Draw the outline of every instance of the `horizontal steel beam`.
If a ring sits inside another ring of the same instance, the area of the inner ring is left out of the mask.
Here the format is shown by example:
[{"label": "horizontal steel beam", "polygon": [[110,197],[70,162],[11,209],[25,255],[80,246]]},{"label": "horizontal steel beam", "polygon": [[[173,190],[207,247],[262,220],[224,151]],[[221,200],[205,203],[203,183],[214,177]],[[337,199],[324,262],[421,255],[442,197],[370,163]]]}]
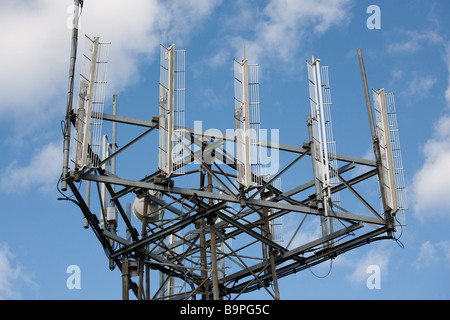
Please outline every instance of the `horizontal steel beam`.
[{"label": "horizontal steel beam", "polygon": [[[124,179],[117,177],[110,177],[103,175],[97,175],[89,174],[82,177],[86,180],[94,181],[118,185],[135,187],[139,188],[172,193],[177,194],[183,194],[189,196],[197,195],[198,197],[223,201],[230,202],[236,202],[240,201],[236,197],[228,195],[204,191],[193,189],[173,187],[169,187],[165,185],[161,185],[145,182]],[[325,215],[318,210],[307,206],[306,205],[281,203],[279,202],[253,199],[247,203],[249,203],[255,206],[289,210],[290,211],[316,215],[320,216]],[[385,221],[375,217],[370,217],[347,213],[334,212],[334,218],[336,218],[348,221],[360,221],[380,225],[385,225]]]},{"label": "horizontal steel beam", "polygon": [[[96,116],[101,116],[104,120],[147,127],[152,127],[158,124],[157,122],[145,120],[137,119],[114,115],[108,114],[102,114],[92,113]],[[306,153],[310,155],[309,148],[300,147],[277,143],[273,143],[269,141],[260,141],[259,144],[260,145],[267,148],[276,149],[283,151],[298,153]],[[337,160],[356,163],[373,167],[377,167],[376,161],[355,157],[348,156],[339,154],[334,155]],[[216,137],[217,133],[215,134],[207,130],[202,130],[184,127],[184,129],[191,134],[198,135],[205,137]],[[222,134],[221,139],[228,141],[236,141],[236,135]]]},{"label": "horizontal steel beam", "polygon": [[104,119],[102,120],[110,121],[127,124],[146,127],[151,127],[158,126],[158,122],[132,118],[121,116],[109,114],[104,113],[92,112],[92,117],[99,118]]}]

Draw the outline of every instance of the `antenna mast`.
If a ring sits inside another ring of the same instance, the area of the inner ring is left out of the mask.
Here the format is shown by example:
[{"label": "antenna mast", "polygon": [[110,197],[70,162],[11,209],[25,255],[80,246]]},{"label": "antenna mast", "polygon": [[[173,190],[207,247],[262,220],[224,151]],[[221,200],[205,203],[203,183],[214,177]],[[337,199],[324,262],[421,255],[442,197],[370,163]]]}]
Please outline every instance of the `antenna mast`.
[{"label": "antenna mast", "polygon": [[72,33],[71,52],[70,56],[69,75],[69,85],[67,99],[67,104],[65,121],[64,134],[63,158],[62,177],[62,183],[61,187],[63,191],[67,191],[67,182],[66,180],[69,169],[70,142],[71,130],[72,105],[73,103],[74,76],[77,51],[78,39],[78,28],[79,20],[80,4],[82,7],[83,1],[78,0],[74,0],[73,24]]},{"label": "antenna mast", "polygon": [[387,204],[386,193],[385,189],[386,185],[385,181],[387,178],[383,169],[380,146],[380,142],[376,132],[372,106],[368,86],[366,73],[364,63],[363,57],[361,49],[357,50],[361,72],[368,114],[373,143],[373,147],[378,170],[379,182],[380,187],[384,213],[386,217],[386,221],[388,222],[388,235],[391,236],[395,228],[393,218],[393,213]]},{"label": "antenna mast", "polygon": [[[222,134],[185,125],[185,50],[176,50],[174,44],[167,46],[161,45],[159,96],[152,120],[130,118],[117,114],[118,99],[114,94],[112,115],[103,110],[108,44],[88,38],[80,80],[78,109],[72,110],[74,68],[76,55],[78,12],[81,1],[75,1],[75,11],[64,146],[63,191],[70,187],[71,197],[83,213],[86,228],[92,229],[107,256],[110,270],[116,268],[122,273],[122,299],[129,299],[129,289],[140,299],[222,299],[262,289],[275,300],[281,298],[279,279],[328,261],[348,251],[381,239],[392,239],[395,228],[393,220],[397,211],[406,209],[400,150],[393,97],[382,90],[373,91],[377,118],[375,123],[361,51],[358,52],[376,161],[336,153],[331,123],[331,94],[328,67],[320,65],[320,60],[313,58],[307,62],[310,104],[307,119],[309,139],[301,145],[284,145],[271,136],[272,141],[263,141],[260,116],[258,65],[248,63],[244,49],[244,61],[234,61],[234,100],[230,97],[230,114],[234,113],[235,129],[233,133]],[[381,215],[356,188],[357,184],[379,175],[383,207]],[[337,200],[340,192],[347,192],[364,206],[352,212]],[[144,167],[134,167],[130,159],[119,167],[115,161],[118,154],[137,152],[125,159],[148,158]],[[118,148],[117,125],[128,126],[127,134],[136,130],[136,136]],[[277,163],[276,172],[267,172],[267,163],[261,163],[270,151]],[[103,132],[103,120],[112,122],[112,141]],[[90,182],[95,182],[98,190],[98,202],[91,201]],[[69,139],[73,139],[72,158],[76,169],[69,170]],[[150,143],[143,138],[157,130],[159,137]],[[288,232],[280,232],[281,221],[289,221]],[[345,174],[355,168],[355,173],[346,178]],[[85,197],[80,193],[85,182]],[[310,161],[301,163],[301,159],[309,157]],[[71,136],[70,125],[76,127]]]}]

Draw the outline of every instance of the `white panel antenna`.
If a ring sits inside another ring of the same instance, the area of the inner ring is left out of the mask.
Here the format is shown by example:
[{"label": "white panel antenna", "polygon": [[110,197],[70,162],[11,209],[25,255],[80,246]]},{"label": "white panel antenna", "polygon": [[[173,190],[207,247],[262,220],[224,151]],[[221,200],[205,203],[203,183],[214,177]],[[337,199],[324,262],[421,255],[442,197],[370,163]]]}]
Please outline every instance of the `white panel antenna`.
[{"label": "white panel antenna", "polygon": [[386,205],[396,214],[398,223],[405,226],[405,220],[404,211],[407,210],[406,191],[403,169],[399,136],[398,129],[395,106],[394,97],[394,93],[385,93],[384,88],[373,92],[375,114],[376,116],[376,130],[379,141],[381,158],[381,163],[383,171],[384,193],[386,201]]},{"label": "white panel antenna", "polygon": [[167,48],[161,44],[160,67],[160,90],[159,97],[160,113],[159,117],[160,131],[159,150],[158,161],[159,169],[168,177],[175,173],[180,174],[184,173],[183,158],[185,150],[182,145],[185,122],[185,50],[175,50],[175,44]]},{"label": "white panel antenna", "polygon": [[75,127],[76,133],[74,147],[72,154],[72,161],[75,163],[76,169],[82,169],[88,167],[95,168],[99,167],[100,159],[104,104],[107,79],[107,68],[109,49],[110,43],[100,43],[98,36],[92,40],[86,35],[86,42],[85,51],[83,58],[80,77],[79,100],[76,115]]},{"label": "white panel antenna", "polygon": [[336,204],[340,201],[338,192],[331,194],[331,188],[339,183],[339,179],[335,174],[337,170],[336,143],[333,139],[332,123],[331,118],[331,97],[328,70],[328,66],[320,66],[320,59],[313,59],[311,63],[307,61],[311,115],[312,134],[311,141],[311,149],[314,173],[316,182],[316,191],[318,203],[322,202],[323,208],[325,212],[325,216],[321,218],[322,222],[322,231],[325,236],[333,231],[332,219],[328,218],[332,209],[332,203]]},{"label": "white panel antenna", "polygon": [[241,62],[235,60],[234,69],[235,105],[236,141],[236,153],[238,173],[238,182],[246,188],[248,188],[253,185],[262,185],[260,134],[259,90],[258,71],[258,65],[252,64],[248,64],[248,60],[246,59]]}]

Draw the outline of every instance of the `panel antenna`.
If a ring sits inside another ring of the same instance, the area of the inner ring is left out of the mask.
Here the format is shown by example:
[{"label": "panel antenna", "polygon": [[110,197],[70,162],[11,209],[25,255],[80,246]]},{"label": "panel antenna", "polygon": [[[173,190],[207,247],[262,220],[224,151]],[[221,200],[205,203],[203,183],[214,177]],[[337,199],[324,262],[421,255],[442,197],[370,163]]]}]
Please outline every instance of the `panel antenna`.
[{"label": "panel antenna", "polygon": [[184,153],[183,142],[183,136],[185,120],[185,50],[175,50],[175,44],[167,48],[161,44],[160,66],[159,117],[159,125],[160,133],[158,163],[159,169],[168,177],[175,173],[181,174],[184,173],[183,158]]},{"label": "panel antenna", "polygon": [[406,191],[403,169],[399,136],[394,98],[394,93],[385,93],[385,89],[379,90],[373,90],[373,96],[376,119],[376,133],[379,141],[381,160],[381,164],[383,172],[383,185],[382,192],[384,192],[385,205],[390,209],[393,215],[396,215],[398,224],[405,225],[405,220],[404,211],[407,210]]},{"label": "panel antenna", "polygon": [[234,60],[234,68],[235,108],[234,112],[236,128],[236,151],[238,175],[238,181],[246,190],[253,185],[262,185],[260,133],[259,91],[258,69],[258,65],[254,64],[249,64],[247,58],[241,62]]},{"label": "panel antenna", "polygon": [[85,35],[86,43],[80,76],[79,98],[78,105],[76,112],[75,128],[76,132],[74,147],[72,154],[72,160],[75,164],[76,170],[82,170],[85,168],[97,168],[100,164],[100,160],[102,133],[104,103],[107,80],[107,68],[109,48],[110,43],[101,43],[98,37],[91,39]]},{"label": "panel antenna", "polygon": [[336,144],[333,140],[332,124],[331,119],[331,97],[328,72],[328,66],[320,66],[320,59],[313,59],[311,63],[307,61],[309,88],[309,97],[311,110],[311,114],[309,122],[310,126],[311,156],[313,164],[313,169],[316,192],[316,198],[318,209],[324,211],[324,216],[321,217],[321,223],[322,233],[324,236],[333,232],[333,224],[330,216],[333,204],[339,202],[339,193],[331,193],[331,188],[338,185],[339,181],[335,174],[337,169]]}]

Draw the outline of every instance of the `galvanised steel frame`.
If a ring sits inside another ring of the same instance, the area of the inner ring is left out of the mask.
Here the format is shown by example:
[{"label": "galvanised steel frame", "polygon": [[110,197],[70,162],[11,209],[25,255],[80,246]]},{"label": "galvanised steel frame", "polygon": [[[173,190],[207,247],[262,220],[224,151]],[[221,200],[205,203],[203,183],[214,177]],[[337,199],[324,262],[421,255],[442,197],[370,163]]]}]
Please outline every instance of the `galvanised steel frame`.
[{"label": "galvanised steel frame", "polygon": [[[311,117],[306,121],[309,129],[309,141],[300,146],[293,146],[267,141],[259,141],[260,146],[281,153],[280,159],[287,155],[294,157],[267,182],[264,176],[261,184],[245,190],[237,181],[237,159],[224,148],[224,143],[236,144],[236,135],[214,135],[207,131],[182,127],[185,138],[179,141],[185,151],[183,165],[192,168],[183,174],[166,176],[158,169],[152,172],[132,172],[141,176],[140,180],[118,176],[116,172],[115,158],[145,137],[159,128],[159,118],[155,116],[152,121],[130,118],[113,114],[92,115],[113,123],[112,154],[101,160],[99,167],[69,170],[70,127],[75,125],[76,113],[72,107],[74,73],[78,31],[78,17],[82,1],[74,0],[74,23],[69,74],[69,85],[64,135],[63,171],[61,178],[61,192],[71,190],[75,199],[64,197],[78,205],[85,217],[85,226],[92,229],[109,258],[110,269],[118,268],[122,274],[122,299],[129,299],[129,290],[133,291],[138,299],[218,299],[238,297],[242,294],[263,288],[275,299],[280,299],[279,279],[328,260],[348,251],[377,240],[393,238],[395,213],[387,207],[381,191],[384,206],[379,213],[356,189],[357,185],[373,177],[378,178],[380,189],[384,186],[378,144],[362,55],[358,50],[369,120],[374,144],[375,161],[343,155],[334,155],[341,166],[334,173],[341,183],[330,188],[331,194],[347,190],[365,208],[364,212],[352,213],[333,203],[324,204],[330,207],[326,218],[336,222],[330,232],[299,240],[296,236],[312,227],[306,219],[318,224],[325,213],[322,201],[312,189],[316,185],[313,173],[303,181],[301,175],[296,186],[286,191],[276,188],[271,182],[288,175],[297,174],[294,169],[299,167],[305,172],[305,159],[312,156]],[[143,221],[132,220],[129,197],[144,198],[144,209],[149,203],[160,212],[159,219],[147,220],[145,209]],[[117,150],[115,128],[117,124],[143,128],[144,132]],[[100,209],[95,209],[90,203],[89,183],[105,186],[114,215],[110,216],[99,192]],[[277,241],[272,221],[281,217],[296,228],[284,243]],[[346,172],[358,166],[365,167],[364,173],[344,179]],[[156,286],[150,287],[150,274],[159,276]],[[80,182],[86,185],[85,197],[80,192]],[[141,156],[143,150],[149,150],[150,146],[146,144],[135,157]],[[204,154],[212,156],[216,161],[205,161]],[[97,216],[96,210],[106,219],[101,222]],[[110,161],[114,162],[111,170],[106,164]],[[90,157],[100,157],[91,152]],[[152,150],[159,150],[156,144]]]},{"label": "galvanised steel frame", "polygon": [[[235,136],[224,135],[219,139],[203,131],[185,128],[192,144],[199,148],[195,151],[191,150],[184,163],[195,168],[182,175],[165,178],[159,170],[152,172],[143,172],[140,180],[128,179],[99,168],[80,171],[70,171],[65,179],[87,221],[110,258],[112,267],[116,266],[123,272],[123,298],[128,300],[128,290],[132,288],[139,299],[197,299],[199,294],[202,299],[218,299],[244,293],[263,288],[275,299],[280,299],[278,279],[331,259],[347,251],[380,239],[392,239],[393,224],[386,212],[379,213],[355,189],[358,184],[379,174],[376,161],[343,155],[336,156],[341,165],[337,174],[341,183],[331,189],[331,193],[348,190],[367,208],[367,212],[357,214],[335,208],[331,217],[341,226],[332,233],[298,245],[294,248],[273,240],[269,222],[282,216],[285,221],[297,221],[297,229],[291,240],[305,228],[304,222],[306,218],[325,214],[318,207],[314,190],[314,179],[300,183],[296,187],[286,191],[279,190],[270,183],[263,180],[263,185],[244,191],[236,184],[236,159],[231,157],[223,147],[225,142],[235,142]],[[127,227],[128,236],[121,236],[107,228],[101,228],[98,217],[91,210],[79,190],[79,181],[89,181],[105,185],[118,213],[117,224]],[[143,224],[140,232],[137,228],[123,200],[129,194],[146,197],[165,211],[164,220]],[[145,128],[144,132],[100,163],[106,163],[159,127],[157,117],[150,121],[103,113],[103,120]],[[305,143],[300,147],[262,141],[262,145],[294,156],[294,160],[280,170],[272,179],[281,178],[311,156],[310,143]],[[151,297],[148,280],[144,286],[144,274],[155,270],[166,276]],[[343,177],[345,173],[357,166],[367,167],[366,173],[348,179]],[[231,273],[218,270],[222,259],[233,265]],[[213,153],[217,160],[212,163],[205,162],[202,156],[203,152]],[[175,278],[181,279],[182,289],[177,291],[173,283]],[[149,194],[148,189],[160,193],[159,197]],[[133,275],[139,280],[137,285],[133,280]],[[184,187],[188,175],[189,185]]]}]

